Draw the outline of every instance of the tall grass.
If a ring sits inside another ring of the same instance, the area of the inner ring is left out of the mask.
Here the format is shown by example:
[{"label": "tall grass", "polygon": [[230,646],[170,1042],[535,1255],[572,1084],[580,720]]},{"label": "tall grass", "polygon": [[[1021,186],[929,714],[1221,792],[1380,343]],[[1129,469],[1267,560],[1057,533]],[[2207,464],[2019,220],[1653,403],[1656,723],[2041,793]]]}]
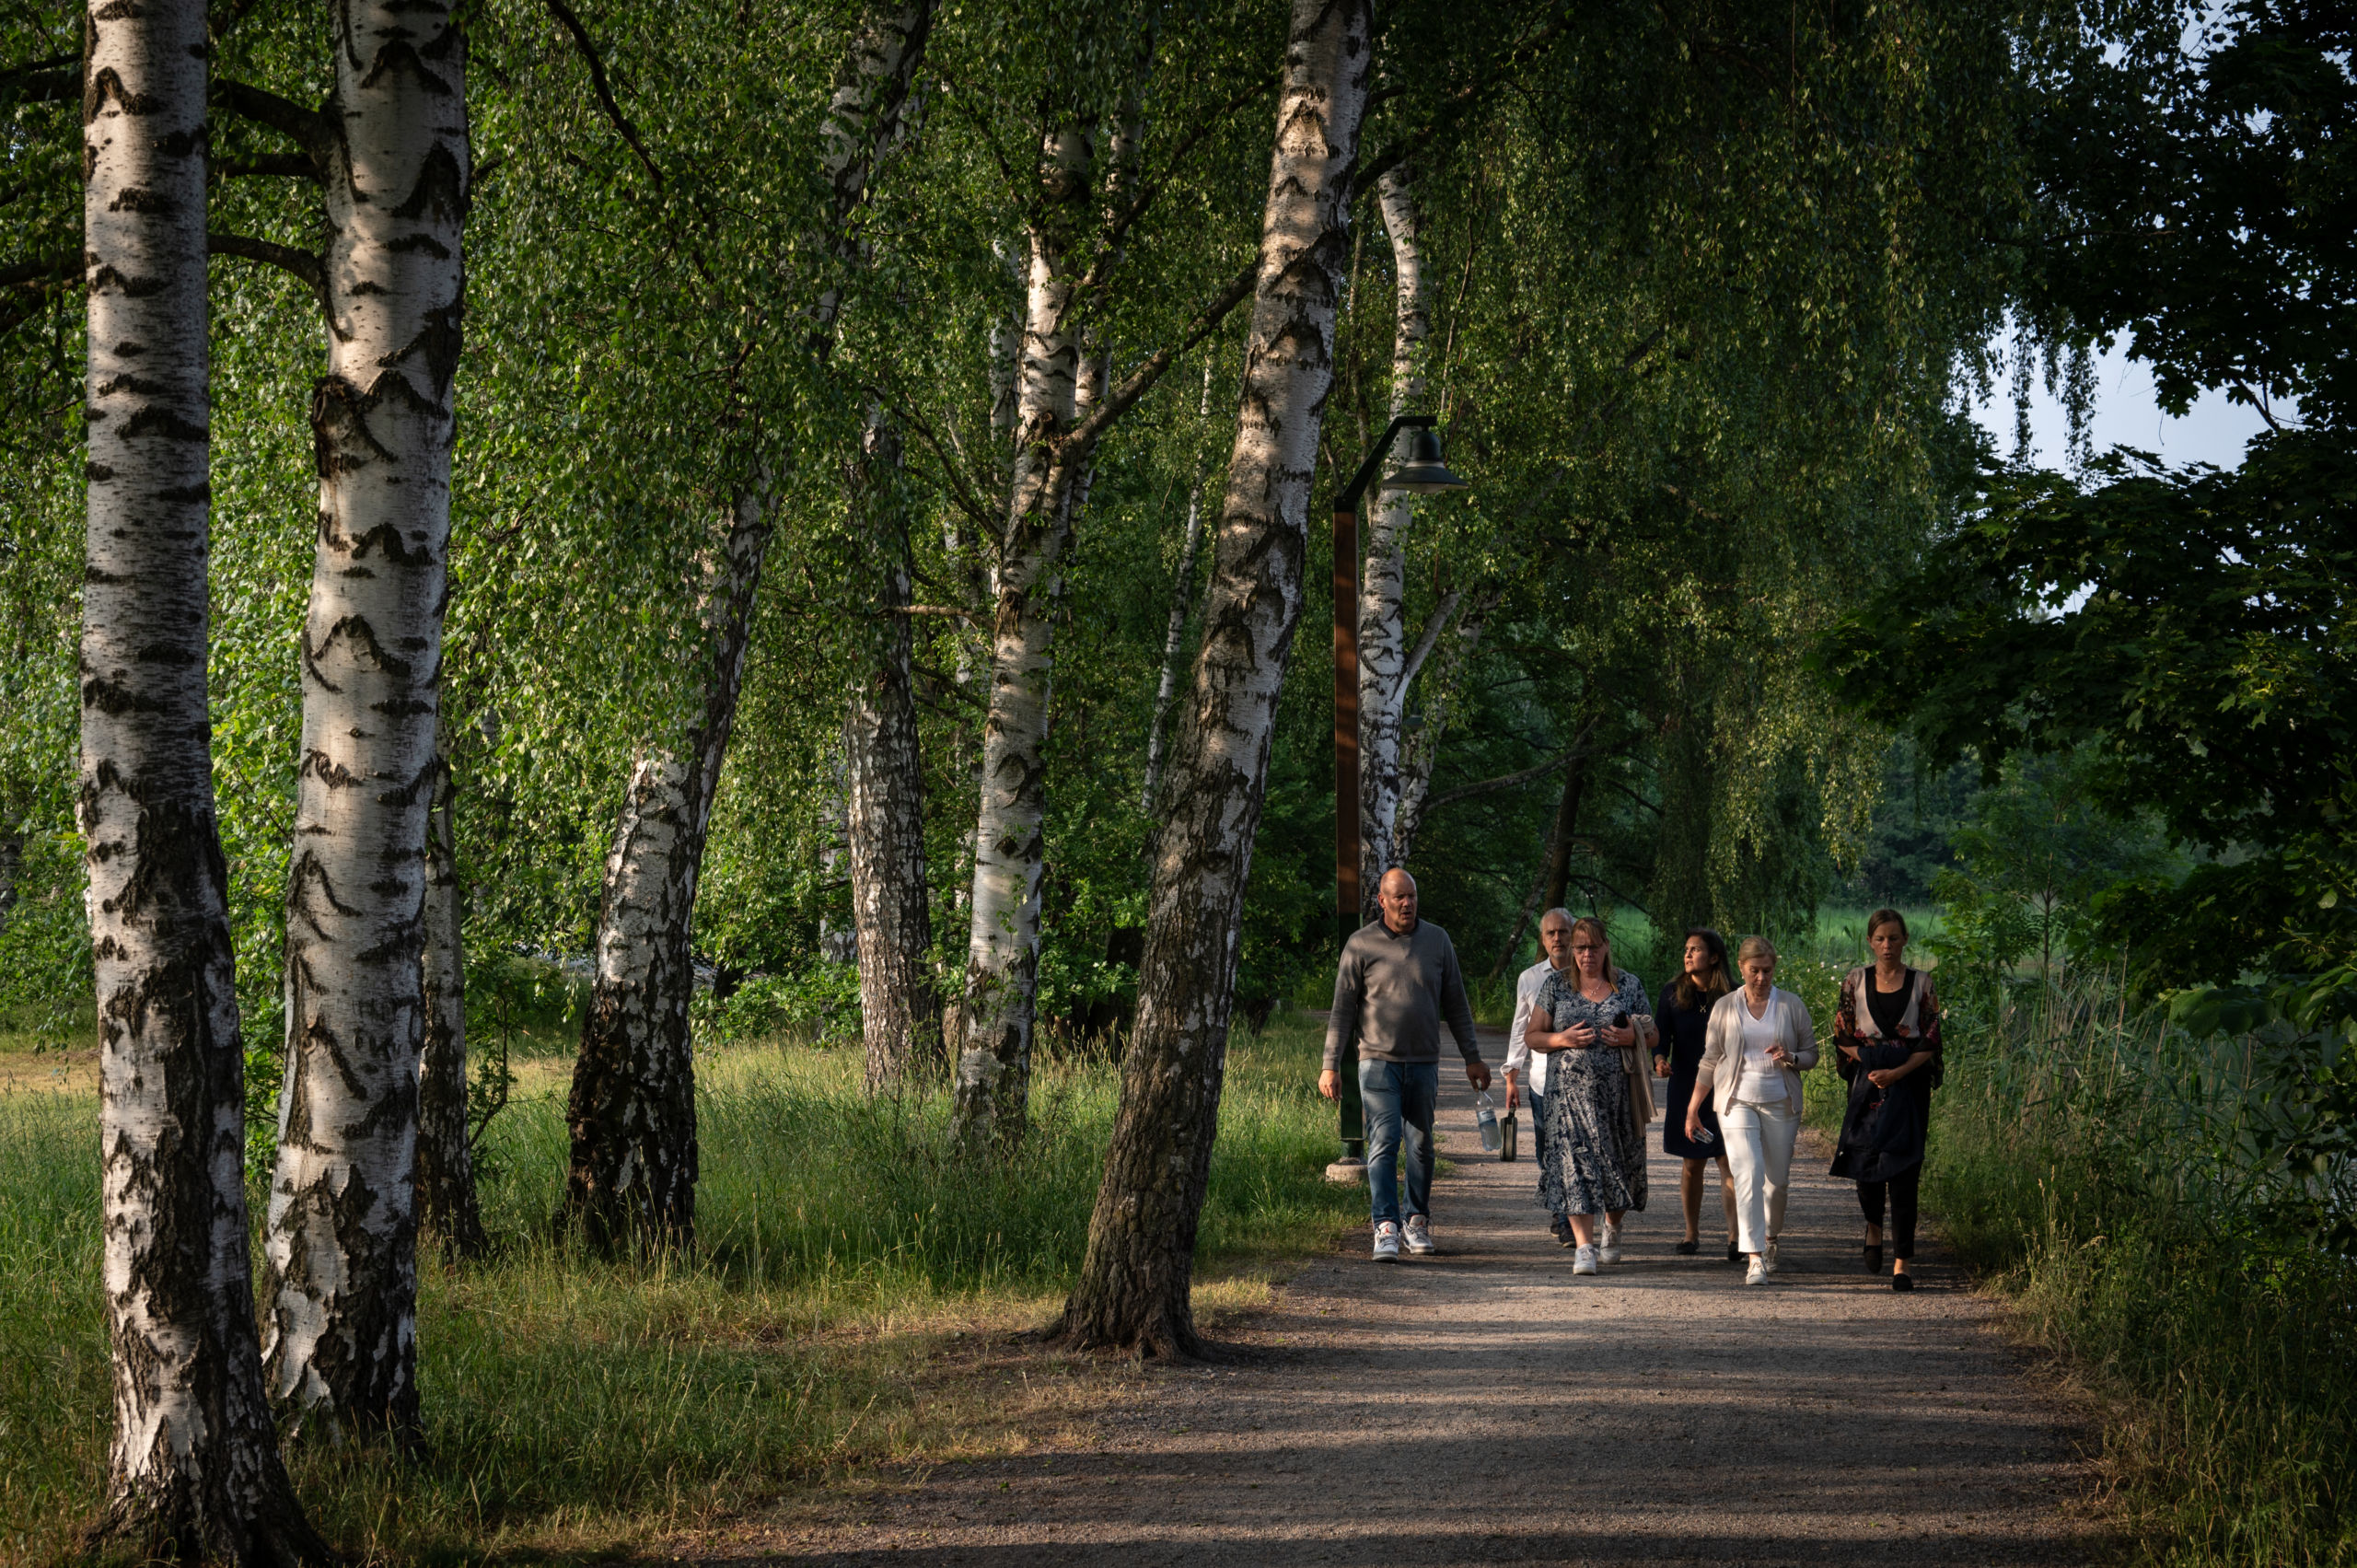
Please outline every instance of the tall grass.
[{"label": "tall grass", "polygon": [[[494,1123],[482,1194],[499,1252],[476,1269],[424,1271],[420,1332],[424,1454],[400,1460],[377,1448],[296,1455],[297,1486],[330,1538],[369,1561],[459,1562],[517,1547],[581,1551],[757,1499],[799,1475],[920,1449],[947,1430],[931,1400],[926,1356],[973,1321],[1037,1321],[1075,1274],[1119,1086],[1111,1067],[1049,1064],[1035,1086],[1033,1131],[1017,1156],[1000,1167],[969,1167],[946,1153],[941,1097],[870,1104],[858,1095],[853,1053],[749,1049],[700,1061],[700,1249],[692,1260],[641,1265],[598,1262],[551,1242],[549,1222],[565,1156],[562,1100],[552,1092],[520,1100]],[[108,1431],[107,1349],[99,1294],[95,1106],[86,1099],[21,1096],[0,1099],[0,1554],[53,1553],[98,1497]],[[1325,1183],[1332,1121],[1314,1094],[1317,1035],[1295,1023],[1235,1043],[1198,1256],[1213,1268],[1320,1246],[1361,1210],[1364,1197]]]},{"label": "tall grass", "polygon": [[1959,1007],[1950,1020],[1946,1086],[1936,1101],[1924,1199],[1968,1264],[2010,1293],[2025,1326],[2076,1365],[2107,1405],[2107,1451],[2133,1528],[2136,1561],[2196,1568],[2297,1568],[2357,1562],[2357,1317],[2351,1318],[2357,1263],[2317,1247],[2281,1218],[2304,1179],[2271,1154],[2266,1121],[2301,1069],[2293,1042],[2270,1037],[2193,1039],[2152,1014],[2133,1014],[2101,982],[2070,981],[2018,998],[2001,986],[1986,1008]]}]

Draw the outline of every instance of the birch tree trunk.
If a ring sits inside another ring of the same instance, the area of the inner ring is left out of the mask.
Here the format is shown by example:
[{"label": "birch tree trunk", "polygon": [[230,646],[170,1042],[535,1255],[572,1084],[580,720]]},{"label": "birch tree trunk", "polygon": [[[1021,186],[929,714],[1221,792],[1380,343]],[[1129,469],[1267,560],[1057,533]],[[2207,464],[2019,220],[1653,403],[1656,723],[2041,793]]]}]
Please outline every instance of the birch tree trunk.
[{"label": "birch tree trunk", "polygon": [[[1413,498],[1403,491],[1378,492],[1361,577],[1358,636],[1362,918],[1375,919],[1381,876],[1390,867],[1400,795],[1400,748],[1408,672],[1404,580],[1406,538],[1414,521]],[[1395,335],[1390,408],[1392,418],[1414,411],[1424,402],[1429,317],[1417,212],[1406,166],[1396,166],[1378,180],[1379,202],[1391,243],[1396,279]]]},{"label": "birch tree trunk", "polygon": [[1350,197],[1370,60],[1371,17],[1365,0],[1295,0],[1291,14],[1239,420],[1218,528],[1202,647],[1165,786],[1166,823],[1157,846],[1135,1033],[1124,1062],[1122,1093],[1079,1280],[1059,1328],[1065,1342],[1163,1355],[1201,1354],[1190,1303],[1193,1253],[1218,1114],[1244,892],[1261,810],[1280,690],[1302,607],[1308,492],[1322,412],[1332,383],[1335,316],[1347,266]]},{"label": "birch tree trunk", "polygon": [[879,408],[872,411],[863,457],[848,483],[856,508],[852,533],[878,552],[879,601],[864,679],[853,692],[844,732],[849,777],[848,833],[868,1096],[896,1092],[910,1074],[938,1071],[940,1012],[930,965],[931,929],[924,848],[923,772],[911,679],[912,639],[908,535],[898,436]]},{"label": "birch tree trunk", "polygon": [[1399,865],[1410,864],[1440,749],[1462,695],[1462,686],[1485,630],[1487,618],[1503,599],[1503,590],[1493,588],[1469,597],[1453,634],[1443,641],[1438,662],[1426,684],[1422,721],[1414,736],[1402,747],[1399,775],[1399,798],[1391,833],[1390,864]]},{"label": "birch tree trunk", "polygon": [[455,780],[447,750],[436,751],[427,824],[423,947],[421,968],[424,1016],[419,1079],[416,1201],[420,1232],[438,1237],[450,1256],[480,1257],[486,1246],[474,1182],[470,1138],[460,900],[455,853]]},{"label": "birch tree trunk", "polygon": [[1092,146],[1085,130],[1066,126],[1045,136],[1040,156],[1040,196],[1028,224],[1028,264],[1024,328],[1016,373],[1016,447],[1006,521],[997,552],[991,666],[970,896],[968,970],[959,1013],[961,1034],[954,1083],[953,1137],[968,1150],[1012,1146],[1026,1126],[1039,940],[1039,896],[1044,866],[1044,758],[1052,664],[1052,613],[1058,566],[1073,524],[1071,472],[1058,439],[1077,422],[1081,349],[1070,318],[1077,226],[1086,214]]},{"label": "birch tree trunk", "polygon": [[[667,745],[647,749],[634,764],[605,869],[597,938],[597,970],[568,1100],[570,1152],[563,1218],[601,1251],[621,1245],[691,1247],[698,1156],[688,1009],[693,982],[691,957],[693,909],[712,807],[737,708],[755,600],[770,531],[765,483],[733,497],[726,541],[701,605],[700,699],[694,720]],[[819,251],[843,259],[849,221],[863,197],[876,160],[895,137],[934,15],[934,0],[901,0],[869,9],[845,56],[820,136],[819,173],[830,194]],[[830,286],[813,303],[821,345],[832,327],[839,294]]]},{"label": "birch tree trunk", "polygon": [[[1176,699],[1187,625],[1192,606],[1196,563],[1202,536],[1202,501],[1208,461],[1208,454],[1196,467],[1190,485],[1181,550],[1173,589],[1156,694],[1150,722],[1146,763],[1141,795],[1141,810],[1152,818],[1159,792],[1170,710]],[[1208,419],[1213,368],[1207,356],[1199,407],[1199,419]]]},{"label": "birch tree trunk", "polygon": [[462,38],[445,6],[411,0],[343,0],[331,10],[335,71],[326,174],[328,372],[315,387],[311,413],[319,473],[319,545],[300,652],[304,717],[287,905],[285,1073],[266,1238],[270,1291],[262,1340],[271,1393],[294,1410],[298,1430],[388,1429],[406,1440],[416,1431],[414,1198],[426,822],[434,784],[454,417],[450,399],[465,305],[461,241],[470,176]]},{"label": "birch tree trunk", "polygon": [[17,830],[0,830],[0,930],[5,930],[17,898],[18,884],[21,877],[25,834]]},{"label": "birch tree trunk", "polygon": [[292,1562],[327,1559],[292,1495],[264,1392],[255,1325],[244,1182],[244,1060],[210,761],[207,701],[209,377],[206,294],[206,20],[200,0],[159,0],[134,8],[91,0],[85,24],[85,277],[87,293],[87,504],[82,640],[79,822],[86,840],[100,1054],[104,1295],[111,1350],[113,1420],[104,1511],[89,1546],[150,1560]]}]

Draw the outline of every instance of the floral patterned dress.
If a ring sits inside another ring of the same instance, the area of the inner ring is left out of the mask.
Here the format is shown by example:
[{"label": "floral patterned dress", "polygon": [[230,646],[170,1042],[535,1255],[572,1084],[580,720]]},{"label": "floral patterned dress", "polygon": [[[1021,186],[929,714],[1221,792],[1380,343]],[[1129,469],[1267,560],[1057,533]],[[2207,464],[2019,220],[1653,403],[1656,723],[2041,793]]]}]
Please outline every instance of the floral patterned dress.
[{"label": "floral patterned dress", "polygon": [[[1547,1128],[1538,1201],[1540,1206],[1557,1214],[1585,1214],[1644,1209],[1647,1199],[1646,1153],[1634,1114],[1621,1051],[1600,1045],[1555,1052],[1550,1057],[1546,1100]],[[1534,1017],[1546,1016],[1549,1032],[1559,1032],[1585,1023],[1601,1031],[1620,1014],[1643,1015],[1647,1011],[1646,996],[1635,975],[1616,970],[1618,987],[1614,996],[1599,1003],[1581,996],[1576,974],[1550,972],[1534,1005]]]}]

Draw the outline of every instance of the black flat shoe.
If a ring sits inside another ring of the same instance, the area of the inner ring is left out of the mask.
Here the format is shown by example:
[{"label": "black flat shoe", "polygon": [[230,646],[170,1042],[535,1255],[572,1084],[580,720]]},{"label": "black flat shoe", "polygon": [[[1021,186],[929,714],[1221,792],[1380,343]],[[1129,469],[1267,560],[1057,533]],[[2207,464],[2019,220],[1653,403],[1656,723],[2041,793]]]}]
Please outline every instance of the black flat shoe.
[{"label": "black flat shoe", "polygon": [[1903,1273],[1894,1273],[1891,1277],[1891,1289],[1895,1292],[1910,1292],[1916,1288],[1914,1283],[1910,1275]]},{"label": "black flat shoe", "polygon": [[1864,1245],[1862,1249],[1866,1271],[1870,1273],[1877,1273],[1881,1272],[1884,1260],[1882,1245],[1878,1243],[1869,1243]]},{"label": "black flat shoe", "polygon": [[1699,1243],[1694,1240],[1680,1240],[1676,1244],[1675,1250],[1678,1255],[1695,1255],[1699,1249]]},{"label": "black flat shoe", "polygon": [[1745,1255],[1740,1252],[1736,1242],[1730,1241],[1727,1246],[1726,1252],[1726,1261],[1731,1263],[1746,1262]]}]

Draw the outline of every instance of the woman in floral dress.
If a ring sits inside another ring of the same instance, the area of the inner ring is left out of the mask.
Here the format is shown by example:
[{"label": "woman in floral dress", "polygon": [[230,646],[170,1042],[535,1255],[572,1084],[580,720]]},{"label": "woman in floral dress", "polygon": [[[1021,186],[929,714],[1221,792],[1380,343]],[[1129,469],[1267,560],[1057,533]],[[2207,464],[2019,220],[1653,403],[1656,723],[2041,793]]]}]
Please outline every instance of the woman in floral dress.
[{"label": "woman in floral dress", "polygon": [[1539,1206],[1568,1216],[1577,1245],[1573,1272],[1594,1274],[1599,1262],[1617,1262],[1620,1256],[1619,1228],[1625,1212],[1645,1208],[1645,1154],[1623,1052],[1653,1036],[1643,986],[1634,975],[1613,967],[1608,935],[1599,921],[1583,917],[1573,925],[1573,969],[1552,971],[1544,981],[1524,1036],[1531,1051],[1550,1053],[1547,1132],[1538,1198]]}]

